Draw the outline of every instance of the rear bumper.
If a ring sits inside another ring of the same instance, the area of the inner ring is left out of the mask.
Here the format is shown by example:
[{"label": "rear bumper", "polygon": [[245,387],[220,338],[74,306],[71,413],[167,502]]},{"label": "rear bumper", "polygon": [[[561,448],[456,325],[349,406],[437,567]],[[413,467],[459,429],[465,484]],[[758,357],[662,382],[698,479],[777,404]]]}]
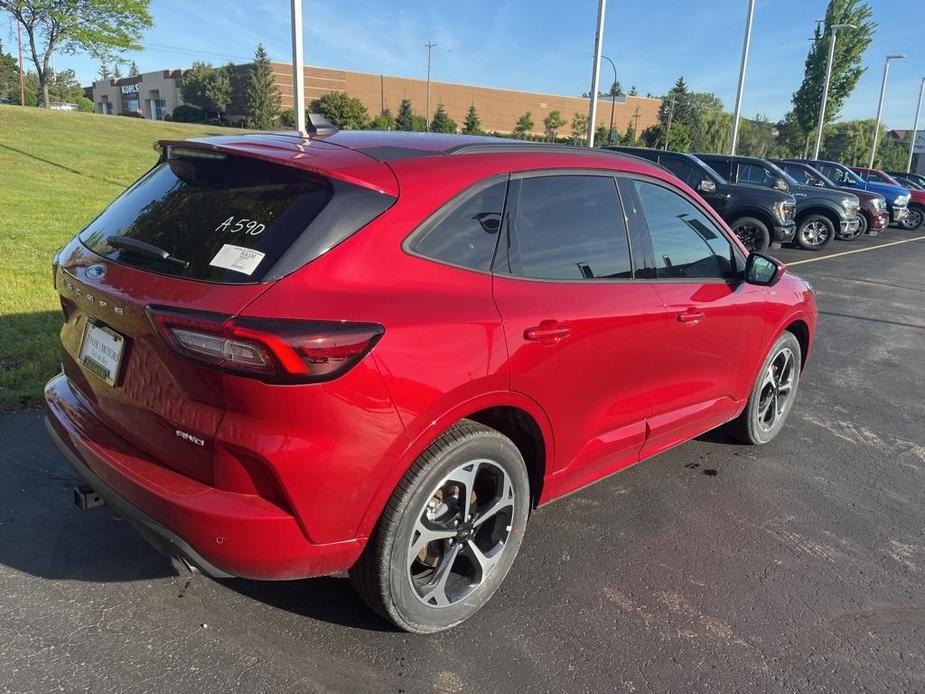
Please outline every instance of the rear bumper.
[{"label": "rear bumper", "polygon": [[332,574],[345,570],[354,564],[363,548],[364,542],[356,539],[327,544],[310,543],[295,518],[283,509],[260,497],[220,490],[175,472],[156,463],[105,428],[88,410],[63,374],[51,379],[45,391],[48,414],[46,423],[53,441],[79,476],[132,523],[144,538],[166,555],[181,557],[207,574],[216,577],[234,576],[265,580],[285,580]]},{"label": "rear bumper", "polygon": [[789,224],[779,225],[775,226],[772,231],[772,241],[780,243],[788,243],[792,241],[795,235],[796,227],[795,222],[790,222]]}]

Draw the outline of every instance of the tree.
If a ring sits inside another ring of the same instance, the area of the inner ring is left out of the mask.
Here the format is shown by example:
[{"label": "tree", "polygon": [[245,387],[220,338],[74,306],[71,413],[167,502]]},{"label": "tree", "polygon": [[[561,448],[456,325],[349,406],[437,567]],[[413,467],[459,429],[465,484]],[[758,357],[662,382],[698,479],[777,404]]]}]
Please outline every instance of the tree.
[{"label": "tree", "polygon": [[2,41],[0,41],[0,96],[11,96],[14,91],[18,96],[18,61],[11,55],[6,53],[3,49]]},{"label": "tree", "polygon": [[41,92],[38,77],[34,71],[28,71],[24,73],[23,88],[24,103],[20,103],[20,93],[18,81],[18,69],[17,72],[17,80],[15,89],[8,95],[12,103],[19,105],[32,106],[36,106],[40,103],[39,96]]},{"label": "tree", "polygon": [[398,113],[395,124],[397,130],[406,131],[410,131],[414,129],[414,115],[413,113],[410,99],[403,99],[400,104]]},{"label": "tree", "polygon": [[321,113],[333,124],[340,129],[360,130],[367,126],[369,119],[369,115],[366,107],[358,98],[348,96],[345,92],[329,92],[312,102],[312,110]]},{"label": "tree", "polygon": [[417,132],[427,132],[427,121],[425,117],[417,114],[412,115],[412,125],[411,130]]},{"label": "tree", "polygon": [[456,122],[450,119],[443,104],[438,105],[430,124],[430,129],[432,132],[445,133],[454,133],[458,130]]},{"label": "tree", "polygon": [[626,132],[620,140],[620,144],[627,146],[637,146],[638,144],[636,137],[634,125],[632,121],[631,121],[627,128]]},{"label": "tree", "polygon": [[513,133],[515,136],[521,139],[526,139],[527,134],[533,131],[534,123],[532,117],[532,113],[528,111],[520,116],[517,121],[514,128]]},{"label": "tree", "polygon": [[205,97],[211,109],[215,111],[220,121],[223,115],[227,110],[231,102],[232,92],[232,79],[235,72],[235,68],[232,64],[228,64],[223,68],[214,69],[205,84]]},{"label": "tree", "polygon": [[199,61],[195,61],[182,75],[181,92],[184,102],[205,110],[210,109],[210,103],[207,91],[215,71],[211,64]]},{"label": "tree", "polygon": [[473,135],[482,133],[480,125],[480,120],[475,106],[473,103],[468,109],[462,132],[465,134]]},{"label": "tree", "polygon": [[578,145],[586,143],[589,130],[589,119],[587,114],[579,113],[575,113],[570,123],[571,135],[574,144]]},{"label": "tree", "polygon": [[595,147],[602,147],[610,144],[608,140],[610,132],[608,126],[602,125],[598,125],[595,129]]},{"label": "tree", "polygon": [[113,68],[112,75],[113,80],[120,80],[123,76],[121,72],[120,63],[116,62]]},{"label": "tree", "polygon": [[272,65],[262,44],[258,44],[251,67],[246,95],[246,116],[252,127],[259,129],[268,129],[275,126],[280,116],[280,96],[278,88],[273,80]]},{"label": "tree", "polygon": [[38,76],[43,103],[47,107],[49,103],[48,87],[52,75],[50,66],[52,54],[86,52],[98,58],[114,52],[140,49],[139,40],[144,30],[153,26],[153,21],[148,11],[150,0],[0,0],[0,9],[9,13],[22,27],[26,37],[28,51]]},{"label": "tree", "polygon": [[552,141],[554,141],[558,132],[567,122],[558,110],[551,111],[543,120],[546,137]]},{"label": "tree", "polygon": [[395,120],[390,114],[389,110],[384,110],[381,114],[373,119],[369,124],[369,128],[373,130],[378,130],[389,131],[395,129]]},{"label": "tree", "polygon": [[95,107],[94,102],[86,97],[81,95],[75,98],[74,101],[78,107],[79,111],[88,113],[92,113],[95,111]]},{"label": "tree", "polygon": [[624,96],[624,92],[621,83],[618,81],[614,81],[611,86],[606,96],[613,97]]},{"label": "tree", "polygon": [[112,77],[112,72],[107,63],[105,62],[101,62],[98,70],[98,74],[99,80],[104,81],[109,81]]},{"label": "tree", "polygon": [[806,139],[817,129],[820,105],[833,24],[851,23],[857,27],[839,30],[836,43],[825,117],[826,122],[835,118],[856,86],[865,69],[862,65],[863,54],[871,42],[877,25],[871,20],[873,12],[871,6],[858,0],[830,0],[827,9],[823,26],[817,26],[813,43],[806,58],[803,82],[792,97],[794,119]]},{"label": "tree", "polygon": [[129,67],[128,73],[128,77],[137,77],[141,74],[138,66],[135,61],[132,61]]},{"label": "tree", "polygon": [[687,99],[689,92],[687,85],[682,76],[677,79],[673,87],[665,96],[659,110],[659,122],[666,127],[670,117],[672,121],[679,120],[683,122],[687,107]]},{"label": "tree", "polygon": [[48,87],[49,95],[53,100],[66,101],[73,101],[84,93],[73,69],[66,69],[60,71],[52,72]]},{"label": "tree", "polygon": [[639,94],[635,85],[632,85],[628,93],[628,96],[636,96]]}]

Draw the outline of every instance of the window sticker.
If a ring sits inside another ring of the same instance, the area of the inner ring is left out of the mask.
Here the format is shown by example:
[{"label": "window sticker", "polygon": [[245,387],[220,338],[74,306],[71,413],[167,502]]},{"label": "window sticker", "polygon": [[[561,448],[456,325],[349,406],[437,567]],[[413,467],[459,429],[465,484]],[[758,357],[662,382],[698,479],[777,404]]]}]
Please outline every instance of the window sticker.
[{"label": "window sticker", "polygon": [[233,270],[248,275],[252,275],[266,254],[259,251],[230,244],[224,244],[212,259],[208,265]]}]

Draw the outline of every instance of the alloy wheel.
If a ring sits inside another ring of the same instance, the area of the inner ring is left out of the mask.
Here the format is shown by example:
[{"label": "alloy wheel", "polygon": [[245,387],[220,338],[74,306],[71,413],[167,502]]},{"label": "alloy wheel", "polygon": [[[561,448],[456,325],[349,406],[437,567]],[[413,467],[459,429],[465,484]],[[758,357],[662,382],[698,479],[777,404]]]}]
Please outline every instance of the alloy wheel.
[{"label": "alloy wheel", "polygon": [[908,210],[907,215],[902,225],[907,229],[914,230],[919,228],[923,223],[923,213],[921,209],[910,207]]},{"label": "alloy wheel", "polygon": [[515,497],[514,487],[507,473],[498,464],[486,459],[479,459],[458,466],[435,487],[418,513],[407,552],[407,575],[417,599],[432,607],[446,607],[456,604],[476,591],[487,579],[507,548],[513,518]]},{"label": "alloy wheel", "polygon": [[806,244],[815,247],[823,246],[829,238],[830,229],[826,224],[821,221],[811,221],[802,227],[801,231],[801,235]]},{"label": "alloy wheel", "polygon": [[758,426],[765,432],[771,431],[780,419],[785,416],[791,404],[795,374],[795,360],[793,351],[787,347],[783,347],[772,359],[764,375],[760,390],[757,417]]}]

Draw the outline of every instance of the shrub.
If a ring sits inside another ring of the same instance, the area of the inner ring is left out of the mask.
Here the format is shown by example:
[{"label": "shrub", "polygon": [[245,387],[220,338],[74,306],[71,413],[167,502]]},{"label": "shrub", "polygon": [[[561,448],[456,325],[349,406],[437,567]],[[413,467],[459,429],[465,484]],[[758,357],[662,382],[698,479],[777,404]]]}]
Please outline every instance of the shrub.
[{"label": "shrub", "polygon": [[172,116],[172,121],[194,123],[202,122],[205,118],[205,112],[201,109],[189,104],[182,104],[173,109]]},{"label": "shrub", "polygon": [[74,100],[78,107],[79,111],[84,112],[91,113],[95,111],[95,106],[93,101],[86,97],[82,96],[79,96]]}]

